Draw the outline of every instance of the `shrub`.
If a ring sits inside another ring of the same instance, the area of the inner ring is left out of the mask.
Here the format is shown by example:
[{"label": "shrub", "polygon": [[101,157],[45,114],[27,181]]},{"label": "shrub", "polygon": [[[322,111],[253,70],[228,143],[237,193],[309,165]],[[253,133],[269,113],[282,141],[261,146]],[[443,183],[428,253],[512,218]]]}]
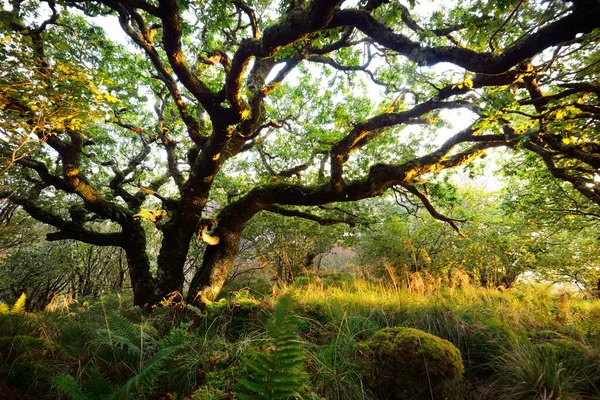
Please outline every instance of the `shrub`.
[{"label": "shrub", "polygon": [[450,342],[417,329],[401,327],[384,328],[378,332],[362,346],[366,354],[370,371],[367,381],[377,398],[402,399],[430,399],[433,394],[436,398],[447,384],[461,379],[464,368],[459,350]]}]

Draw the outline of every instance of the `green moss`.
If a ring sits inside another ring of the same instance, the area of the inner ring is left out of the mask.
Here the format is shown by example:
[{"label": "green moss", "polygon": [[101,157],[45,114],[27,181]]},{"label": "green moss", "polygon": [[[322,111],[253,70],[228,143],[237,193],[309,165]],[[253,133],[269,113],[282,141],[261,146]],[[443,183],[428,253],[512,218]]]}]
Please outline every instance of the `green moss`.
[{"label": "green moss", "polygon": [[210,389],[206,387],[199,389],[193,393],[189,399],[192,400],[217,400],[225,398],[225,393],[220,390],[216,389]]},{"label": "green moss", "polygon": [[212,370],[206,373],[205,378],[205,389],[211,391],[218,390],[227,393],[233,392],[239,389],[238,384],[239,380],[248,376],[248,372],[242,361],[239,359],[234,360],[228,365],[224,362],[220,363]]},{"label": "green moss", "polygon": [[459,350],[450,342],[417,329],[400,327],[382,329],[362,345],[369,362],[370,371],[367,381],[375,395],[379,398],[402,399],[429,399],[433,393],[440,394],[446,384],[461,379],[464,368]]}]

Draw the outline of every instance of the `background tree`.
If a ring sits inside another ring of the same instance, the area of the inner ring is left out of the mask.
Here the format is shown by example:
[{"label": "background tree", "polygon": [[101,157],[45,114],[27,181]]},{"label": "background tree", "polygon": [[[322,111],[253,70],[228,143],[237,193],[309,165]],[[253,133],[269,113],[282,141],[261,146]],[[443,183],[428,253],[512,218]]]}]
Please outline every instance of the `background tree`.
[{"label": "background tree", "polygon": [[299,275],[310,271],[314,272],[320,270],[322,258],[332,250],[336,245],[341,243],[343,235],[349,229],[344,226],[322,226],[300,218],[289,218],[275,213],[264,213],[253,219],[245,230],[242,239],[240,256],[245,258],[253,268],[262,267],[262,269],[271,273],[278,282],[289,284]]},{"label": "background tree", "polygon": [[510,287],[523,272],[539,270],[539,265],[536,261],[536,255],[544,250],[544,242],[538,240],[539,233],[534,233],[535,225],[529,224],[520,216],[511,212],[507,215],[501,207],[498,193],[486,193],[475,187],[466,186],[456,191],[454,197],[442,209],[445,214],[470,221],[461,230],[462,236],[457,234],[446,224],[437,223],[420,207],[415,207],[408,199],[404,199],[404,207],[400,208],[389,203],[384,205],[382,214],[390,215],[361,234],[358,243],[359,258],[363,265],[386,265],[395,269],[395,273],[426,271],[434,276],[446,278],[456,268],[466,271],[476,284],[491,287],[503,286]]},{"label": "background tree", "polygon": [[[492,148],[506,146],[537,154],[553,176],[567,182],[596,208],[599,202],[598,93],[600,2],[593,0],[543,2],[474,1],[429,6],[374,0],[347,3],[342,0],[195,2],[167,0],[34,1],[16,0],[0,13],[1,33],[0,112],[4,165],[17,165],[3,175],[3,195],[38,220],[54,227],[47,240],[76,240],[97,246],[119,246],[125,252],[136,305],[150,305],[172,291],[184,289],[186,259],[195,236],[208,243],[203,259],[190,284],[188,299],[215,299],[236,258],[244,228],[255,215],[267,211],[327,224],[348,219],[338,208],[311,210],[320,205],[353,202],[381,195],[392,186],[419,199],[434,218],[455,225],[459,222],[438,213],[428,198],[427,182],[431,173],[468,164]],[[97,25],[99,16],[118,22],[131,45],[120,50]],[[151,228],[160,230],[161,244],[154,264],[147,237]],[[474,122],[452,131],[449,109]]]},{"label": "background tree", "polygon": [[[576,213],[562,214],[562,220],[533,215],[545,212],[541,202],[533,210],[529,190],[518,196],[515,189],[520,186],[514,182],[495,192],[487,192],[475,187],[464,186],[456,189],[452,198],[440,199],[439,204],[447,203],[439,210],[458,219],[465,219],[470,221],[461,228],[462,236],[457,235],[448,225],[433,220],[419,205],[409,198],[400,199],[401,208],[389,198],[373,205],[372,217],[376,222],[370,224],[368,229],[362,229],[352,242],[358,253],[358,258],[362,266],[377,268],[380,275],[387,278],[390,267],[396,275],[421,271],[425,271],[436,277],[446,278],[455,267],[467,272],[474,284],[489,287],[511,287],[520,276],[529,281],[533,278],[552,283],[569,283],[590,294],[595,294],[600,274],[597,227],[594,220]],[[446,188],[445,194],[453,190]],[[537,195],[546,196],[550,192]]]},{"label": "background tree", "polygon": [[75,241],[64,241],[59,244],[43,240],[48,231],[48,227],[31,219],[20,210],[15,210],[9,219],[5,208],[0,233],[0,298],[7,303],[13,302],[23,293],[27,293],[28,309],[43,309],[55,294],[64,293],[69,294],[76,299],[80,297],[92,298],[113,291],[121,291],[128,286],[128,274],[126,261],[121,249],[110,247],[98,247]]}]

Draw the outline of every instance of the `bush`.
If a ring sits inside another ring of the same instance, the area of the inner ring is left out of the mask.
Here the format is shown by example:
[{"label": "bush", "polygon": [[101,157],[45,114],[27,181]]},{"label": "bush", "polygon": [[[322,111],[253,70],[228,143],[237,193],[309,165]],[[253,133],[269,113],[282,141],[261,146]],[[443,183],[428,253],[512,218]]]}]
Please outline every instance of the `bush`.
[{"label": "bush", "polygon": [[437,398],[447,384],[461,379],[464,368],[459,350],[450,342],[417,329],[400,327],[393,327],[380,330],[362,346],[366,354],[370,371],[367,381],[377,398],[398,399],[430,399],[432,395]]}]

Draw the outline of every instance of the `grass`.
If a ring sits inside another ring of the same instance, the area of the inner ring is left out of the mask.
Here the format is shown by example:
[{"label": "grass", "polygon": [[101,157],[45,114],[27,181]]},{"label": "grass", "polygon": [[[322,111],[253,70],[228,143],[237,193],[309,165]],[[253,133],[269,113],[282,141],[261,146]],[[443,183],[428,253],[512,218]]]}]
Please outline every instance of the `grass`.
[{"label": "grass", "polygon": [[[464,286],[460,288],[402,287],[363,280],[348,274],[336,274],[315,279],[302,280],[287,288],[279,288],[271,292],[291,292],[298,301],[298,329],[304,348],[312,393],[327,399],[373,399],[365,379],[367,373],[360,349],[361,344],[382,328],[396,326],[416,328],[448,340],[460,350],[466,370],[463,382],[448,392],[450,399],[554,399],[565,398],[588,399],[600,398],[600,301],[555,293],[545,287],[520,287],[502,291]],[[69,398],[51,385],[61,373],[69,374],[87,398],[102,398],[128,388],[127,398],[160,398],[231,398],[240,391],[239,381],[249,378],[243,354],[268,349],[267,321],[271,318],[277,294],[263,294],[237,288],[219,301],[209,305],[205,311],[189,308],[176,300],[146,316],[126,296],[110,295],[96,301],[67,304],[52,311],[33,314],[9,314],[0,316],[0,398]],[[167,353],[155,366],[157,376],[146,376],[142,386],[133,381],[154,360]]]}]

